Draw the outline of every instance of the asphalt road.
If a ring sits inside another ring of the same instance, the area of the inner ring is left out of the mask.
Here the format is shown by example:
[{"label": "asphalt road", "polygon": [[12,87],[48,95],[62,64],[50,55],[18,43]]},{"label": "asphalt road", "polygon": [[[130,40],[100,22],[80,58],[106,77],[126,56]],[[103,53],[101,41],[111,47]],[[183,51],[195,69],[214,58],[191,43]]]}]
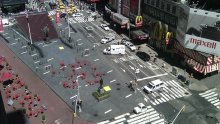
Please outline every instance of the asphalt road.
[{"label": "asphalt road", "polygon": [[[188,91],[188,89],[180,85],[178,80],[151,62],[144,62],[137,57],[134,52],[130,52],[127,48],[126,52],[127,54],[122,56],[118,55],[105,55],[102,53],[103,49],[114,43],[104,44],[100,44],[101,38],[109,33],[99,28],[100,22],[98,21],[84,22],[77,23],[77,19],[73,19],[76,23],[71,23],[75,30],[71,34],[73,49],[70,49],[58,40],[55,40],[48,44],[41,42],[36,43],[42,50],[46,57],[44,58],[39,58],[39,53],[35,50],[31,52],[30,51],[23,38],[17,34],[14,39],[13,35],[14,31],[9,29],[4,32],[4,36],[11,42],[8,45],[24,63],[28,66],[51,88],[74,110],[74,107],[72,103],[74,99],[69,99],[77,94],[77,89],[65,88],[62,85],[65,80],[71,84],[71,81],[76,79],[76,75],[85,72],[87,76],[84,80],[79,79],[80,89],[80,98],[83,102],[82,111],[78,113],[81,118],[94,122],[99,122],[103,120],[107,120],[124,113],[132,112],[133,108],[140,102],[142,102],[146,105],[151,105],[164,116],[167,121],[172,121],[184,104],[187,108],[175,122],[179,124],[185,124],[186,121],[193,124],[200,123],[201,119],[205,121],[201,123],[209,122],[211,124],[212,120],[205,119],[205,114],[211,111],[217,112],[214,106],[213,106],[200,97],[197,92]],[[92,96],[92,92],[98,90],[99,84],[90,85],[86,82],[94,82],[95,78],[93,77],[94,72],[101,74],[104,81],[104,85],[107,85],[111,87],[111,97],[103,101],[99,102]],[[164,80],[166,82],[166,89],[163,91],[159,91],[153,94],[145,94],[141,88],[149,82],[158,78]],[[66,30],[60,34],[68,39],[68,32],[67,23],[62,19],[62,24],[58,28]],[[132,91],[128,88],[128,84],[136,78],[138,79],[138,85],[136,88],[136,92]],[[70,64],[76,65],[75,76],[72,71]],[[60,69],[60,63],[65,63],[66,67],[64,71]],[[81,56],[85,49],[89,49],[89,53],[85,56]],[[136,75],[135,72],[135,68],[139,68],[141,72]],[[85,27],[92,27],[94,30],[89,30]],[[91,50],[94,44],[96,45],[95,50]],[[81,68],[79,63],[85,63],[88,65],[82,65]],[[118,35],[116,39],[121,39]],[[74,75],[71,79],[69,75]],[[21,40],[13,40],[19,38]],[[51,73],[55,71],[55,75]],[[109,31],[113,33],[115,31]]]}]

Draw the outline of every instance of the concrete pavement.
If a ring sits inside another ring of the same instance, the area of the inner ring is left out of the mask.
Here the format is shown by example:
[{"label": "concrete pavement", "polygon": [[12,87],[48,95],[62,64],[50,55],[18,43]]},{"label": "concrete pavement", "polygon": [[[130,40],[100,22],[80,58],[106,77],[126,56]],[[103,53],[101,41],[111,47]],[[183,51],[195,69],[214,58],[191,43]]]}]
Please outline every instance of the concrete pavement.
[{"label": "concrete pavement", "polygon": [[[45,113],[46,119],[46,123],[51,124],[53,123],[58,124],[58,123],[69,124],[73,123],[78,124],[89,124],[89,122],[84,121],[78,118],[75,118],[74,121],[72,117],[73,112],[66,103],[61,100],[39,77],[18,58],[16,56],[5,44],[2,38],[1,37],[0,48],[0,55],[5,56],[8,62],[12,67],[13,71],[19,74],[19,76],[23,78],[22,79],[28,86],[31,91],[34,92],[40,96],[41,96],[42,101],[46,104],[48,109],[47,109]],[[30,118],[30,123],[33,124],[40,124],[41,122],[41,117],[39,116],[37,117]],[[12,111],[13,109],[7,105],[5,100],[6,111]]]}]

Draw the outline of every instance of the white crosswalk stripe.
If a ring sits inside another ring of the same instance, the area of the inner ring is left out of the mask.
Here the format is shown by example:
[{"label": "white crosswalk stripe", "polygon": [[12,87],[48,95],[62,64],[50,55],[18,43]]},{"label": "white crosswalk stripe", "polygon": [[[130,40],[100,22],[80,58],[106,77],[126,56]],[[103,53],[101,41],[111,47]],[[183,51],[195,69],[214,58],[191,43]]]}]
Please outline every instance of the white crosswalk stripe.
[{"label": "white crosswalk stripe", "polygon": [[114,59],[112,60],[116,63],[120,63],[117,61],[126,62],[124,61],[134,60],[136,58],[133,56],[128,56],[126,57],[122,57],[118,59]]},{"label": "white crosswalk stripe", "polygon": [[89,22],[94,21],[94,18],[89,16],[82,16],[80,17],[74,17],[69,19],[71,23],[78,23]]},{"label": "white crosswalk stripe", "polygon": [[153,105],[157,105],[163,103],[168,102],[172,100],[186,96],[192,95],[191,94],[191,93],[185,89],[179,84],[178,83],[178,82],[174,80],[169,80],[171,81],[164,81],[164,83],[165,87],[158,91],[156,91],[147,95],[148,99]]},{"label": "white crosswalk stripe", "polygon": [[51,10],[53,11],[48,11],[48,15],[51,16],[55,15],[56,14],[56,10]]},{"label": "white crosswalk stripe", "polygon": [[210,103],[220,109],[220,101],[219,96],[216,92],[216,90],[218,89],[215,88],[211,89],[201,93],[198,94],[205,99]]},{"label": "white crosswalk stripe", "polygon": [[151,107],[153,106],[147,106],[147,107],[143,109],[141,113],[137,114],[131,113],[133,114],[127,113],[123,114],[113,118],[114,119],[107,120],[97,123],[98,124],[125,124],[123,123],[132,124],[147,124],[145,123],[159,124],[159,123],[161,124],[166,123],[165,119],[162,117],[160,115],[154,108]]}]

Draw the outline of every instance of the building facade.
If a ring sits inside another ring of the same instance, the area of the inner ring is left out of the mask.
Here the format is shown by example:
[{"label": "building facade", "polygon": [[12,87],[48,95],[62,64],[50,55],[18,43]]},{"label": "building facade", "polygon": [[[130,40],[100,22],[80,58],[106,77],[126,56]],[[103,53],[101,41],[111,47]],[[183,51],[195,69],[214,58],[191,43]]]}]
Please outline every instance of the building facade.
[{"label": "building facade", "polygon": [[191,69],[196,73],[203,74],[205,75],[212,72],[220,71],[220,58],[219,45],[220,37],[219,39],[220,28],[220,24],[219,17],[220,13],[199,9],[194,6],[189,6],[185,1],[179,2],[175,2],[172,0],[144,0],[142,4],[142,8],[143,26],[148,28],[150,32],[150,36],[151,40],[150,42],[153,46],[163,50],[165,52],[167,52],[176,57],[180,57],[181,63],[185,66]]}]

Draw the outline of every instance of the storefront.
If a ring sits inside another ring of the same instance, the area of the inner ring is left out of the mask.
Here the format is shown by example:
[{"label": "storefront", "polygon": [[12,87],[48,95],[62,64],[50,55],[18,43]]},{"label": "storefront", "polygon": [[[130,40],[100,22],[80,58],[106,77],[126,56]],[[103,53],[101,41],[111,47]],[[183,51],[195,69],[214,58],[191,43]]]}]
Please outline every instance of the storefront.
[{"label": "storefront", "polygon": [[218,56],[214,56],[209,54],[203,53],[193,50],[186,48],[185,48],[177,41],[175,41],[174,46],[175,51],[176,49],[176,54],[181,55],[179,56],[183,57],[185,63],[195,71],[201,74],[203,74],[205,75],[212,72],[219,71],[220,71],[220,57]]}]

